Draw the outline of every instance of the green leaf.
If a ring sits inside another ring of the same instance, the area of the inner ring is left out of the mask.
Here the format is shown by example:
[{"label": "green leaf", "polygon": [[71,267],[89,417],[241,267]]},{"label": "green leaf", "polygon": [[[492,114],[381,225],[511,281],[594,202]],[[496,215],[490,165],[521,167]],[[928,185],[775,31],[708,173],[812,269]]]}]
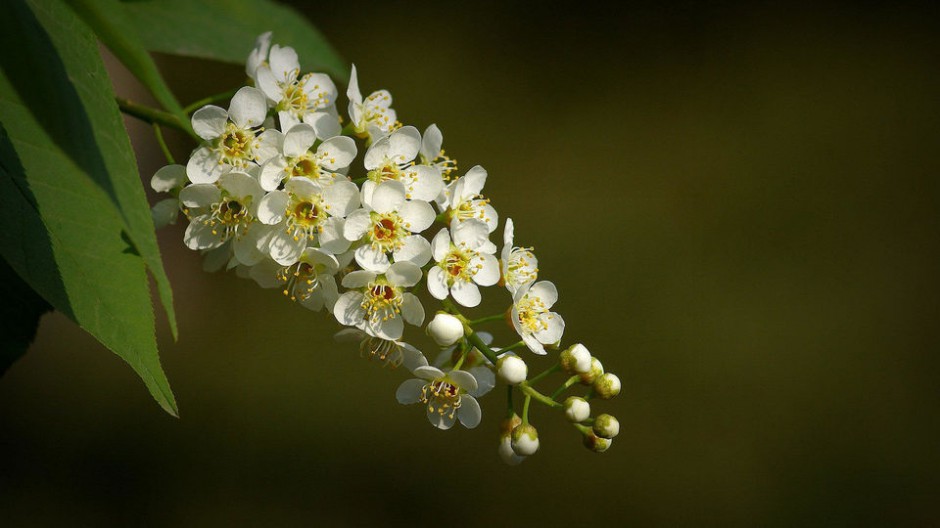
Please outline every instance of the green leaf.
[{"label": "green leaf", "polygon": [[127,16],[121,4],[116,0],[68,0],[74,10],[96,34],[99,38],[128,69],[132,74],[142,82],[165,109],[176,116],[182,126],[195,138],[195,134],[192,130],[189,118],[165,82],[152,58],[139,39],[135,25]]},{"label": "green leaf", "polygon": [[154,318],[146,271],[149,267],[168,302],[170,293],[155,239],[152,222],[132,152],[94,36],[66,5],[56,0],[9,3],[0,19],[0,46],[9,51],[0,56],[0,252],[17,274],[45,299],[130,364],[162,407],[176,416],[177,406],[159,362],[154,329]]},{"label": "green leaf", "polygon": [[5,260],[0,259],[0,297],[3,301],[0,305],[0,377],[20,357],[24,354],[35,336],[40,317],[52,307],[21,279]]},{"label": "green leaf", "polygon": [[136,22],[138,33],[145,47],[152,51],[209,59],[243,65],[258,35],[273,30],[273,42],[294,47],[297,52],[304,70],[327,73],[337,80],[345,80],[349,74],[348,65],[304,16],[289,8],[268,0],[145,0],[124,2],[129,18]]}]

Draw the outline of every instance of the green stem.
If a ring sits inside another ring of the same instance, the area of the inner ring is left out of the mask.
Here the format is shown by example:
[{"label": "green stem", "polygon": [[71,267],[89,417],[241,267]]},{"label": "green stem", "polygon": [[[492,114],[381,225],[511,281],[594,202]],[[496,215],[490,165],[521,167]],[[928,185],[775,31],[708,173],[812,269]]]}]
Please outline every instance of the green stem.
[{"label": "green stem", "polygon": [[560,408],[564,405],[543,394],[529,385],[528,382],[523,382],[518,385],[521,391],[529,398],[533,398],[541,403],[553,408]]},{"label": "green stem", "polygon": [[467,357],[468,354],[465,350],[461,355],[457,362],[455,364],[452,370],[459,370],[462,365]]},{"label": "green stem", "polygon": [[152,126],[153,127],[156,139],[166,159],[169,164],[176,164],[175,160],[166,143],[162,133],[162,129],[158,123],[153,123]]},{"label": "green stem", "polygon": [[190,114],[195,110],[209,104],[231,99],[240,88],[236,88],[224,92],[209,96],[205,98],[198,100],[183,108],[184,113]]},{"label": "green stem", "polygon": [[562,393],[570,387],[576,383],[580,381],[580,377],[576,375],[570,378],[552,394],[552,399],[556,398]]},{"label": "green stem", "polygon": [[528,380],[528,383],[531,385],[552,374],[561,370],[561,364],[556,364]]},{"label": "green stem", "polygon": [[531,400],[531,396],[527,394],[524,400],[523,409],[522,420],[522,424],[528,424],[528,413]]},{"label": "green stem", "polygon": [[116,97],[116,100],[121,111],[126,114],[151,124],[155,123],[177,129],[186,133],[198,141],[201,140],[186,124],[182,123],[176,115],[150,107],[132,102],[124,98]]},{"label": "green stem", "polygon": [[473,320],[469,322],[472,325],[482,324],[483,323],[492,321],[503,320],[505,319],[505,314],[497,314]]},{"label": "green stem", "polygon": [[500,349],[500,353],[501,355],[506,352],[519,348],[526,346],[524,342],[520,341],[508,346]]},{"label": "green stem", "polygon": [[508,416],[510,419],[514,415],[513,394],[513,385],[507,385],[507,398]]}]

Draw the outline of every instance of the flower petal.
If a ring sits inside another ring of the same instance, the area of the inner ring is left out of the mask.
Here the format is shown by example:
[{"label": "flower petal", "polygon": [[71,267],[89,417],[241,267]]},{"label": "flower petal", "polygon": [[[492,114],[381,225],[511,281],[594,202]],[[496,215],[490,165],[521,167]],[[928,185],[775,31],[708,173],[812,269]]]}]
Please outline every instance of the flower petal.
[{"label": "flower petal", "polygon": [[388,138],[388,157],[400,164],[412,161],[417,155],[421,145],[421,139],[419,131],[414,126],[404,126],[391,134]]},{"label": "flower petal", "polygon": [[279,131],[273,128],[270,128],[263,131],[258,137],[258,145],[252,151],[255,161],[259,164],[263,164],[281,153],[283,147],[284,135]]},{"label": "flower petal", "polygon": [[333,217],[328,219],[321,225],[321,229],[318,235],[318,241],[321,248],[326,251],[335,255],[343,253],[348,250],[351,243],[344,235],[344,228],[345,220],[337,217]]},{"label": "flower petal", "polygon": [[550,308],[558,301],[558,294],[557,289],[553,283],[549,281],[538,281],[529,288],[528,294],[530,298],[536,298],[540,299],[546,309]]},{"label": "flower petal", "polygon": [[398,388],[396,392],[396,398],[398,402],[405,405],[417,403],[421,400],[421,394],[424,387],[428,383],[424,380],[415,378],[404,381]]},{"label": "flower petal", "polygon": [[328,139],[321,144],[317,149],[317,155],[322,156],[320,164],[324,167],[330,170],[338,170],[349,166],[357,154],[357,149],[355,141],[351,138],[346,136],[336,136]]},{"label": "flower petal", "polygon": [[203,146],[196,150],[191,156],[187,163],[186,172],[189,179],[192,183],[213,183],[217,181],[221,175],[231,170],[231,166],[220,162],[219,156],[208,147]]},{"label": "flower petal", "polygon": [[451,242],[448,228],[443,228],[435,235],[431,242],[431,247],[432,255],[436,263],[437,262],[442,262],[451,249]]},{"label": "flower petal", "polygon": [[305,237],[296,238],[291,234],[282,229],[276,229],[270,236],[268,243],[269,253],[272,259],[282,265],[287,266],[291,265],[297,262],[305,248],[307,241]]},{"label": "flower petal", "polygon": [[453,240],[455,245],[469,249],[475,250],[484,244],[488,239],[489,232],[485,223],[476,219],[469,219],[457,223],[453,230]]},{"label": "flower petal", "polygon": [[[402,218],[406,222],[406,226],[412,233],[421,233],[433,223],[436,216],[431,206],[427,202],[421,201],[409,201],[400,205],[399,213]],[[380,187],[386,183],[399,183],[397,182],[384,182]],[[375,196],[372,200],[375,201]]]},{"label": "flower petal", "polygon": [[336,217],[345,217],[359,207],[360,203],[360,194],[359,189],[353,182],[346,180],[340,180],[326,187],[323,191],[322,196],[325,204],[330,215]]},{"label": "flower petal", "polygon": [[346,219],[343,230],[343,234],[346,239],[352,242],[359,240],[366,234],[372,224],[370,212],[364,209],[358,209],[349,214]]},{"label": "flower petal", "polygon": [[323,139],[327,139],[339,136],[342,130],[342,126],[338,120],[338,116],[333,113],[322,111],[306,113],[303,117],[303,122],[312,126],[314,129],[318,138]]},{"label": "flower petal", "polygon": [[286,210],[290,202],[289,194],[284,191],[273,191],[264,196],[260,201],[258,207],[258,219],[263,223],[269,225],[274,225],[278,224],[284,220]]},{"label": "flower petal", "polygon": [[434,266],[429,269],[427,276],[427,284],[429,293],[435,298],[441,300],[445,299],[449,292],[447,281],[446,272],[438,266]]},{"label": "flower petal", "polygon": [[440,153],[443,141],[443,136],[436,124],[432,124],[427,127],[423,135],[420,152],[426,162],[430,162],[437,158]]},{"label": "flower petal", "polygon": [[276,44],[271,47],[269,57],[269,63],[272,71],[278,79],[282,81],[288,78],[295,70],[299,70],[300,67],[297,53],[292,47],[286,46],[282,47]]},{"label": "flower petal", "polygon": [[231,101],[228,114],[234,123],[241,128],[253,128],[261,125],[264,120],[267,113],[267,99],[263,92],[253,87],[246,86],[237,91]]},{"label": "flower petal", "polygon": [[390,285],[402,287],[411,287],[417,284],[421,280],[422,274],[420,267],[409,262],[396,262],[389,267],[385,273],[387,279]]},{"label": "flower petal", "polygon": [[457,280],[451,287],[450,291],[452,296],[457,303],[466,307],[474,307],[479,305],[481,301],[481,294],[478,287],[475,283],[461,280]]},{"label": "flower petal", "polygon": [[412,235],[405,238],[401,248],[393,253],[393,257],[396,262],[410,262],[420,267],[425,265],[431,258],[431,253],[430,244],[424,237],[417,235]]},{"label": "flower petal", "polygon": [[565,323],[562,317],[554,311],[539,318],[546,323],[546,327],[534,333],[535,338],[540,342],[544,344],[554,344],[560,341],[563,335],[565,327]]},{"label": "flower petal", "polygon": [[198,218],[196,218],[191,221],[184,234],[184,243],[190,249],[194,250],[213,249],[221,246],[223,242],[217,234],[213,233],[214,227],[203,221]]},{"label": "flower petal", "polygon": [[445,377],[445,373],[441,370],[435,367],[431,366],[423,366],[425,367],[420,367],[413,370],[413,374],[419,378],[430,381],[433,380],[440,379]]},{"label": "flower petal", "polygon": [[185,187],[180,191],[179,199],[183,206],[190,208],[199,208],[208,207],[212,204],[220,202],[221,197],[221,193],[217,186],[213,184],[193,184]]},{"label": "flower petal", "polygon": [[[371,206],[375,211],[381,214],[399,210],[405,202],[405,190],[403,184],[397,181],[390,180],[380,183],[375,189],[372,195]],[[433,212],[431,221],[433,222]]]},{"label": "flower petal", "polygon": [[380,167],[388,156],[390,144],[389,143],[389,138],[386,137],[374,142],[367,150],[363,161],[364,165],[367,170],[373,170]]},{"label": "flower petal", "polygon": [[284,155],[289,158],[295,158],[307,152],[313,145],[316,140],[316,134],[312,126],[305,124],[297,124],[290,128],[284,136],[283,151]]},{"label": "flower petal", "polygon": [[357,270],[348,273],[343,277],[342,286],[348,289],[356,289],[365,287],[377,278],[375,273],[363,270]]},{"label": "flower petal", "polygon": [[453,370],[447,373],[447,377],[458,387],[468,391],[476,390],[478,386],[477,382],[473,375],[466,371],[462,370]]},{"label": "flower petal", "polygon": [[348,291],[341,295],[334,305],[333,313],[338,322],[347,326],[354,326],[358,327],[362,322],[365,315],[365,310],[361,307],[362,295],[359,291]]},{"label": "flower petal", "polygon": [[444,188],[444,184],[440,170],[436,167],[424,165],[416,165],[410,169],[413,174],[413,180],[409,190],[411,199],[429,202],[435,200]]},{"label": "flower petal", "polygon": [[198,136],[205,140],[211,140],[219,137],[224,133],[228,117],[228,112],[222,108],[214,105],[208,105],[201,108],[194,113],[191,120],[193,129]]},{"label": "flower petal", "polygon": [[482,412],[479,404],[473,396],[466,394],[461,397],[461,405],[457,412],[457,417],[461,423],[468,429],[472,429],[478,426],[481,422]]},{"label": "flower petal", "polygon": [[482,286],[491,286],[495,284],[499,281],[500,275],[499,262],[494,255],[483,253],[478,255],[477,261],[481,266],[473,276],[473,281]]},{"label": "flower petal", "polygon": [[151,180],[151,187],[154,191],[163,193],[168,192],[178,187],[182,187],[187,180],[186,169],[183,165],[176,164],[165,166],[156,171]]},{"label": "flower petal", "polygon": [[367,244],[356,249],[355,254],[356,261],[359,266],[366,270],[380,274],[385,272],[390,267],[390,262],[384,251],[376,249]]},{"label": "flower petal", "polygon": [[259,181],[262,187],[266,191],[274,191],[279,187],[286,174],[285,170],[287,166],[286,158],[279,155],[272,158],[262,166]]},{"label": "flower petal", "polygon": [[419,326],[423,324],[425,317],[425,310],[419,299],[415,295],[406,292],[402,294],[403,301],[401,308],[401,314],[405,321],[412,325]]}]

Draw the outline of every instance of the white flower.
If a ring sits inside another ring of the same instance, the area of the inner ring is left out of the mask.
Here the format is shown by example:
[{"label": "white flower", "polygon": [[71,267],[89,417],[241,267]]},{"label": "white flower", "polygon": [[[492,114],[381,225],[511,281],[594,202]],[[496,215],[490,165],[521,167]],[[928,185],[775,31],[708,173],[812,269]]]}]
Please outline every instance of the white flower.
[{"label": "white flower", "polygon": [[550,281],[539,281],[532,285],[521,288],[514,294],[511,317],[514,328],[531,351],[535,353],[545,355],[544,344],[554,344],[560,341],[565,327],[564,321],[560,315],[549,310],[557,300],[558,296],[556,287]]},{"label": "white flower", "polygon": [[[272,103],[280,121],[282,130],[287,130],[318,112],[328,114],[330,109],[335,106],[337,88],[326,74],[310,73],[300,76],[300,66],[297,54],[293,48],[275,45],[270,48],[268,63],[258,67],[256,73],[258,86]],[[334,116],[335,130],[332,135],[338,134],[340,130],[338,119]]]},{"label": "white flower", "polygon": [[425,165],[434,166],[440,171],[442,178],[446,181],[450,180],[450,175],[457,170],[457,161],[445,155],[445,151],[442,147],[443,141],[443,136],[436,124],[431,124],[425,131],[422,137],[420,152],[421,163]]},{"label": "white flower", "polygon": [[562,368],[569,373],[581,374],[589,372],[592,366],[592,357],[588,349],[582,343],[578,343],[571,346],[562,352],[559,357]]},{"label": "white flower", "polygon": [[497,376],[504,382],[510,385],[517,385],[527,379],[527,365],[522,359],[517,356],[508,353],[498,359],[496,367],[497,369]]},{"label": "white flower", "polygon": [[570,422],[579,423],[589,418],[591,409],[588,401],[582,398],[574,396],[571,396],[564,401],[563,408],[566,417]]},{"label": "white flower", "polygon": [[531,248],[513,246],[514,234],[514,226],[511,218],[507,218],[504,228],[504,243],[501,253],[501,262],[502,276],[505,286],[513,294],[519,289],[531,284],[536,280],[538,271],[538,261]]},{"label": "white flower", "polygon": [[435,200],[445,186],[440,171],[437,167],[425,165],[414,165],[414,159],[418,154],[421,143],[421,136],[415,127],[407,126],[394,131],[388,136],[373,143],[364,156],[364,165],[368,172],[369,181],[363,182],[363,196],[369,196],[378,184],[384,181],[394,180],[402,183],[406,191],[406,198],[410,200],[422,200],[428,202]]},{"label": "white flower", "polygon": [[480,424],[482,414],[479,404],[473,394],[478,388],[477,381],[471,373],[463,370],[452,370],[446,373],[436,367],[425,366],[414,369],[413,373],[418,378],[407,380],[399,386],[395,396],[401,404],[421,403],[426,405],[427,417],[431,424],[443,430],[451,428],[459,420],[466,428],[473,428]]},{"label": "white flower", "polygon": [[271,41],[272,32],[268,31],[260,35],[256,40],[255,46],[249,55],[246,61],[246,73],[249,78],[256,81],[256,70],[263,65],[267,64],[268,57]]},{"label": "white flower", "polygon": [[489,204],[489,200],[484,198],[480,194],[486,182],[487,172],[483,167],[477,165],[470,169],[465,175],[450,183],[445,193],[447,197],[445,205],[453,227],[459,222],[471,219],[477,219],[482,221],[487,225],[489,233],[494,232],[498,224],[498,216],[495,209]]},{"label": "white flower", "polygon": [[409,262],[398,262],[391,265],[383,275],[361,270],[348,273],[342,280],[342,285],[350,290],[341,295],[334,307],[333,313],[341,324],[358,328],[373,336],[389,340],[397,340],[402,337],[404,322],[417,326],[422,325],[425,315],[424,309],[416,296],[403,290],[419,282],[422,274],[419,267]]},{"label": "white flower", "polygon": [[441,230],[432,240],[431,247],[432,256],[437,264],[428,271],[428,288],[431,295],[438,299],[444,300],[449,293],[461,306],[476,307],[481,301],[481,296],[478,286],[490,286],[497,283],[500,275],[498,261],[489,249],[493,249],[488,242],[487,226],[482,222],[474,219],[458,223],[453,229],[453,240],[447,228]]},{"label": "white flower", "polygon": [[445,313],[437,313],[427,327],[426,331],[437,344],[441,346],[449,346],[454,344],[464,336],[464,328],[462,322],[452,315]]},{"label": "white flower", "polygon": [[311,152],[312,147],[319,137],[313,127],[307,124],[298,124],[289,129],[281,140],[281,151],[264,164],[261,170],[260,183],[267,192],[278,189],[282,182],[293,177],[302,176],[324,185],[330,183],[346,170],[357,154],[357,149],[354,139],[344,136],[338,136],[327,139],[318,146],[315,152]]},{"label": "white flower", "polygon": [[268,247],[271,257],[282,265],[294,264],[309,244],[315,244],[332,254],[344,253],[351,243],[343,237],[344,218],[359,207],[359,192],[355,184],[345,180],[323,187],[317,183],[304,177],[293,177],[287,183],[284,190],[270,192],[259,202],[258,219],[267,225],[278,226],[271,234]]},{"label": "white flower", "polygon": [[190,218],[190,223],[185,232],[184,241],[189,248],[195,250],[216,249],[232,239],[232,249],[239,262],[246,265],[254,265],[264,257],[260,250],[266,242],[266,238],[270,230],[256,221],[259,202],[264,193],[257,181],[246,173],[238,172],[229,172],[220,178],[217,184],[193,184],[186,187],[180,192],[180,201],[184,207],[184,211]]},{"label": "white flower", "polygon": [[371,196],[363,196],[364,208],[352,212],[347,218],[344,230],[345,239],[353,242],[362,240],[366,243],[358,247],[355,253],[356,261],[363,269],[383,274],[390,264],[388,253],[392,254],[395,262],[411,262],[420,267],[429,261],[431,256],[430,243],[424,238],[416,234],[426,230],[433,222],[435,217],[433,209],[427,202],[406,200],[404,185],[400,182],[391,180],[378,184]]},{"label": "white flower", "polygon": [[523,423],[512,430],[511,437],[511,447],[516,454],[522,456],[530,456],[539,450],[539,439],[537,429],[530,424]]},{"label": "white flower", "polygon": [[325,307],[331,311],[339,295],[334,275],[338,272],[339,265],[336,257],[318,248],[306,248],[295,264],[285,266],[269,259],[263,261],[252,267],[249,275],[263,288],[281,288],[282,293],[291,300],[299,303],[310,310],[319,311]]},{"label": "white flower", "polygon": [[400,340],[394,341],[372,336],[356,328],[346,328],[333,335],[338,342],[356,342],[360,351],[360,355],[369,359],[376,359],[382,362],[386,366],[393,368],[403,365],[410,371],[422,366],[427,366],[428,362],[423,353],[412,345]]},{"label": "white flower", "polygon": [[[170,165],[160,168],[151,179],[151,188],[158,193],[176,193],[183,188],[187,181],[185,169],[182,165]],[[166,198],[155,204],[151,209],[151,213],[155,228],[160,228],[170,224],[174,224],[179,216],[180,208],[179,200],[175,198]]]},{"label": "white flower", "polygon": [[355,133],[360,137],[368,137],[373,141],[391,132],[398,126],[396,112],[390,106],[392,102],[391,94],[386,90],[375,91],[363,100],[358,84],[356,68],[353,64],[349,85],[347,91],[347,96],[349,100],[348,113]]},{"label": "white flower", "polygon": [[264,122],[267,111],[267,105],[264,94],[258,89],[251,87],[243,87],[233,96],[228,111],[213,105],[206,106],[196,111],[192,117],[192,126],[197,135],[206,141],[190,156],[186,169],[189,179],[194,183],[213,183],[218,180],[219,176],[234,169],[245,170],[255,163],[262,163],[276,153],[276,147],[271,142],[271,134],[264,133],[257,137],[257,129]]}]

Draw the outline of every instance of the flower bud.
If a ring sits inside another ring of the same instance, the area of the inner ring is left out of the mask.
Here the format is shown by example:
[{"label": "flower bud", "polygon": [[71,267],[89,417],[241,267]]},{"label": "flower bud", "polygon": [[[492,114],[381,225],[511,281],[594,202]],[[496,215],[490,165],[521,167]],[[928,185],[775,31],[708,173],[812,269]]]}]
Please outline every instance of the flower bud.
[{"label": "flower bud", "polygon": [[511,448],[517,455],[524,456],[530,456],[537,452],[539,448],[539,444],[538,433],[535,427],[529,424],[521,424],[513,429],[511,437]]},{"label": "flower bud", "polygon": [[582,344],[578,343],[568,348],[560,354],[560,362],[563,369],[569,373],[584,373],[590,370],[592,357],[587,348]]},{"label": "flower bud", "polygon": [[573,396],[566,399],[564,403],[564,412],[567,419],[572,422],[579,423],[590,417],[590,404],[583,398]]},{"label": "flower bud", "polygon": [[513,415],[509,418],[505,419],[500,422],[500,434],[501,438],[511,438],[512,430],[518,426],[522,423],[521,417],[517,414],[513,413]]},{"label": "flower bud", "polygon": [[504,463],[513,466],[520,464],[526,457],[518,455],[512,448],[510,436],[502,436],[500,442],[498,452],[499,456]]},{"label": "flower bud", "polygon": [[433,319],[427,326],[427,333],[439,346],[448,346],[455,343],[464,336],[464,327],[460,320],[454,316],[443,312],[438,312]]},{"label": "flower bud", "polygon": [[583,436],[583,445],[594,452],[601,453],[605,451],[610,447],[612,440],[599,437],[590,431]]},{"label": "flower bud", "polygon": [[596,379],[603,375],[604,371],[602,364],[597,358],[591,357],[591,368],[586,372],[579,374],[582,384],[587,385],[592,385]]},{"label": "flower bud", "polygon": [[516,385],[526,380],[527,374],[527,365],[523,359],[513,355],[506,355],[498,359],[496,366],[498,378],[509,385]]},{"label": "flower bud", "polygon": [[607,414],[602,414],[596,417],[593,427],[594,434],[601,438],[608,439],[612,439],[618,435],[620,430],[619,421],[614,416]]},{"label": "flower bud", "polygon": [[594,381],[593,387],[596,393],[603,399],[610,399],[619,394],[621,390],[621,383],[618,377],[612,373],[605,373]]}]

